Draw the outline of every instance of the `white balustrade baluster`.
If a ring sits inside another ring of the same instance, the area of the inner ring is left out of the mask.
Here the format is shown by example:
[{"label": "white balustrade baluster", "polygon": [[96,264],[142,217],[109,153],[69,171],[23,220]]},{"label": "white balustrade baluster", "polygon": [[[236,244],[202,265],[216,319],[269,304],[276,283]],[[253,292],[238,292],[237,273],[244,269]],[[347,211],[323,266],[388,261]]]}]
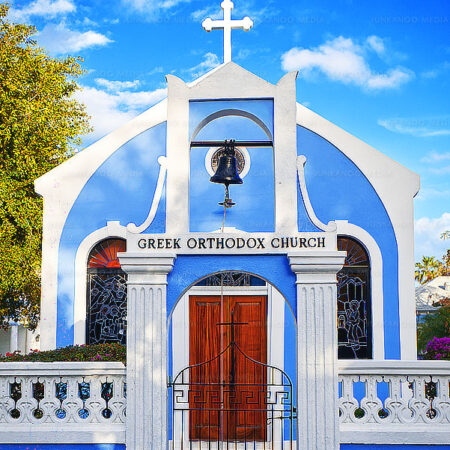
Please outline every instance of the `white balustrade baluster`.
[{"label": "white balustrade baluster", "polygon": [[364,417],[361,419],[365,422],[379,422],[380,419],[378,413],[383,408],[383,404],[378,397],[377,387],[378,383],[383,382],[383,377],[374,375],[367,376],[363,376],[359,377],[361,382],[365,383],[365,397],[361,401],[361,407],[365,413]]},{"label": "white balustrade baluster", "polygon": [[437,396],[433,403],[433,408],[437,411],[438,415],[435,420],[441,423],[450,423],[450,406],[449,383],[449,377],[443,376],[433,376],[433,380],[437,385]]},{"label": "white balustrade baluster", "polygon": [[355,411],[360,406],[358,402],[354,396],[353,389],[353,383],[359,381],[359,376],[346,376],[340,377],[341,385],[341,396],[339,400],[339,405],[342,413],[340,417],[340,423],[350,423],[355,422]]}]

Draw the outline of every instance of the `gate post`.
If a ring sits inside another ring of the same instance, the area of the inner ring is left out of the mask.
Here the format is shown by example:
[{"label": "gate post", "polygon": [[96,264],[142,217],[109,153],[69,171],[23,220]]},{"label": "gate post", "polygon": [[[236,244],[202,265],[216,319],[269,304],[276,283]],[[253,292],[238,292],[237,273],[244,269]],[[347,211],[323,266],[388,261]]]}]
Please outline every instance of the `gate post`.
[{"label": "gate post", "polygon": [[167,448],[167,350],[166,346],[167,328],[166,294],[167,276],[173,267],[175,255],[153,255],[122,253],[119,258],[122,269],[128,274],[127,325],[127,379],[126,440],[127,450],[163,450]]},{"label": "gate post", "polygon": [[319,253],[306,253],[287,254],[292,271],[296,274],[297,294],[297,416],[297,449],[306,450],[339,450],[338,396],[339,396],[337,372],[337,311],[336,274],[344,264],[346,252],[332,251],[326,251]]}]

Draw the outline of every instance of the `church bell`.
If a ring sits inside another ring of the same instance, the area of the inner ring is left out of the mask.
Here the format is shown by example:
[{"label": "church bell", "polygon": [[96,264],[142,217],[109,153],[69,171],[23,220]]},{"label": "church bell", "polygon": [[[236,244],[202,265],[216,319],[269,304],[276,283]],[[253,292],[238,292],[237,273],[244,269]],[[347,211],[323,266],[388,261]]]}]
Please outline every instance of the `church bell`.
[{"label": "church bell", "polygon": [[216,172],[210,179],[211,182],[224,184],[226,186],[233,184],[242,184],[243,182],[238,173],[234,145],[232,141],[229,142],[225,141],[224,152],[220,157]]}]

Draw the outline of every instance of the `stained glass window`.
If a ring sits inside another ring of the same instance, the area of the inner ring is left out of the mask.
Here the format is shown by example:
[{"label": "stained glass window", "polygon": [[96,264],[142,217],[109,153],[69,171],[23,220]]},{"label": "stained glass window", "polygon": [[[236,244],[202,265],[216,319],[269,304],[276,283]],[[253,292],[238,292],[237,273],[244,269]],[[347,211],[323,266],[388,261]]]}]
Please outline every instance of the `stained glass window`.
[{"label": "stained glass window", "polygon": [[116,342],[126,344],[126,325],[127,303],[126,275],[121,269],[117,253],[126,251],[126,242],[122,239],[107,239],[97,244],[92,250],[89,256],[87,273],[88,307],[87,311],[86,342],[90,344],[109,343]]},{"label": "stained glass window", "polygon": [[337,276],[338,312],[338,356],[342,359],[372,359],[372,331],[371,308],[370,269],[370,262],[367,252],[359,242],[349,237],[339,236],[338,241],[338,250],[347,251],[347,255],[344,266]]}]

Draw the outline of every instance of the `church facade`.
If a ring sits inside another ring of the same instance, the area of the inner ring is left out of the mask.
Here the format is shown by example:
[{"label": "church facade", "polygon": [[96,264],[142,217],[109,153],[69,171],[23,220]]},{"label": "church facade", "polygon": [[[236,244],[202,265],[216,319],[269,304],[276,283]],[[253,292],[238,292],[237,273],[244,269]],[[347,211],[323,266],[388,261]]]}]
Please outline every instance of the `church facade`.
[{"label": "church facade", "polygon": [[[127,343],[127,448],[178,448],[223,442],[259,448],[271,441],[274,448],[340,448],[338,400],[343,395],[337,367],[340,361],[416,360],[413,235],[413,199],[419,188],[418,176],[296,102],[296,73],[289,73],[274,86],[230,61],[190,84],[168,75],[168,98],[36,181],[36,190],[44,199],[41,349],[105,342]],[[234,206],[223,205],[224,186],[211,182],[232,139],[240,184],[228,186]]]}]

